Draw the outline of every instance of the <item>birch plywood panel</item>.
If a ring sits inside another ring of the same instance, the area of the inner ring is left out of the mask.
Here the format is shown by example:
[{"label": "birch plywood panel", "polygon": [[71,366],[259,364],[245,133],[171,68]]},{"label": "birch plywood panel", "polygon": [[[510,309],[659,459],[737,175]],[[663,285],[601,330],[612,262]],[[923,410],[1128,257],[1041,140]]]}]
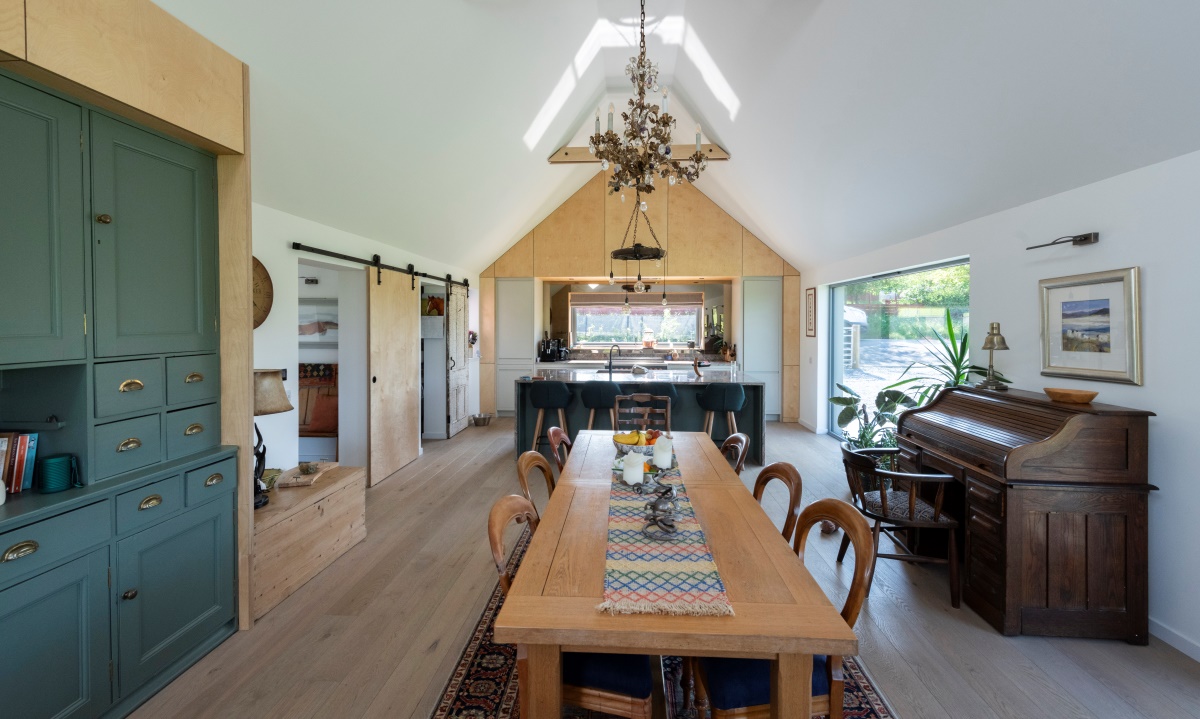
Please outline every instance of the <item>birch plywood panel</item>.
[{"label": "birch plywood panel", "polygon": [[369,422],[369,454],[368,485],[373,487],[418,457],[420,444],[420,364],[419,343],[420,294],[409,275],[384,269],[381,282],[377,282],[375,268],[364,268],[368,278],[368,326],[370,355]]},{"label": "birch plywood panel", "polygon": [[781,257],[768,247],[754,235],[743,227],[742,232],[742,275],[751,277],[756,276],[779,276],[783,274],[783,261]]},{"label": "birch plywood panel", "polygon": [[[604,195],[604,231],[605,241],[603,259],[605,266],[603,274],[607,275],[608,259],[613,250],[620,248],[635,207],[635,192],[625,191],[625,200],[621,201],[621,193],[609,194],[607,186],[603,189]],[[651,194],[643,198],[647,203],[647,215],[660,243],[664,250],[668,250],[668,207],[670,186],[664,182]],[[644,218],[638,217],[638,241],[647,246],[653,246],[653,240],[648,235]],[[620,274],[623,270],[620,264],[613,269]]]},{"label": "birch plywood panel", "polygon": [[605,233],[604,228],[605,211],[603,174],[597,173],[593,178],[533,229],[534,251],[533,277],[598,277],[607,275],[607,264],[604,260]]},{"label": "birch plywood panel", "polygon": [[671,254],[668,261],[670,275],[688,277],[734,277],[742,275],[742,226],[691,184],[684,182],[672,188],[669,199],[668,225]]},{"label": "birch plywood panel", "polygon": [[495,280],[490,277],[482,277],[480,281],[479,294],[480,332],[478,341],[481,363],[490,364],[495,362]]},{"label": "birch plywood panel", "polygon": [[493,263],[480,273],[480,278],[495,278],[495,264]]},{"label": "birch plywood panel", "polygon": [[782,365],[787,366],[800,364],[800,346],[801,326],[804,316],[802,303],[803,297],[800,276],[784,276],[783,281],[783,334]]},{"label": "birch plywood panel", "polygon": [[784,270],[783,272],[784,276],[795,276],[799,277],[801,273],[795,268],[787,262],[784,262]]},{"label": "birch plywood panel", "polygon": [[494,277],[532,277],[534,265],[534,237],[532,231],[520,240],[494,263]]},{"label": "birch plywood panel", "polygon": [[25,13],[24,0],[0,0],[0,61],[14,59],[24,59],[26,55],[25,36]]},{"label": "birch plywood panel", "polygon": [[782,375],[782,395],[781,421],[794,423],[799,421],[800,369],[798,365],[784,365]]},{"label": "birch plywood panel", "polygon": [[73,0],[26,0],[26,57],[31,64],[186,131],[237,154],[244,151],[242,62],[147,0],[111,0],[83,3]]}]

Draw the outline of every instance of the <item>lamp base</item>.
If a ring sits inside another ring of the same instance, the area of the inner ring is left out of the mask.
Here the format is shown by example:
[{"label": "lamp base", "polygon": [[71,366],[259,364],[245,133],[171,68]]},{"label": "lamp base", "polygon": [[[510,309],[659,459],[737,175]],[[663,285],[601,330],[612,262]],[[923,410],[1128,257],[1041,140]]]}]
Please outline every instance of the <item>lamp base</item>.
[{"label": "lamp base", "polygon": [[254,509],[258,509],[261,508],[269,503],[269,498],[266,493],[260,493],[256,492],[254,496]]},{"label": "lamp base", "polygon": [[975,388],[992,390],[995,391],[1007,391],[1007,386],[1003,383],[993,377],[990,377],[979,382],[974,385]]}]

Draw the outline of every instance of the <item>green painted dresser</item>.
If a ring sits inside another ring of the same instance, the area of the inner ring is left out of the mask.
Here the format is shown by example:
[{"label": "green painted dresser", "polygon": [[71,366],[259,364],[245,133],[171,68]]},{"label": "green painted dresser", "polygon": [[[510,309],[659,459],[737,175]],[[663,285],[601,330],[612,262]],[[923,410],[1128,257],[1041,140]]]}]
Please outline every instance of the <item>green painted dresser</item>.
[{"label": "green painted dresser", "polygon": [[236,630],[236,448],[220,446],[217,233],[214,157],[0,71],[0,432],[38,432],[38,457],[68,452],[78,458],[82,486],[48,495],[31,490],[9,495],[0,509],[0,715],[22,718],[124,716]]}]

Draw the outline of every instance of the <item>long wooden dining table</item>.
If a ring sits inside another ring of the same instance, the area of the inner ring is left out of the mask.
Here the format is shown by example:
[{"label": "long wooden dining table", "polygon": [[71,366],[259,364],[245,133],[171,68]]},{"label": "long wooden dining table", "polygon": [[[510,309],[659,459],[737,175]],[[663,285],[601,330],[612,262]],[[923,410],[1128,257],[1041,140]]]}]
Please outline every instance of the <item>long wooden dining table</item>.
[{"label": "long wooden dining table", "polygon": [[603,599],[612,464],[615,454],[611,431],[581,431],[523,558],[513,585],[495,621],[494,641],[517,645],[524,669],[519,674],[521,719],[560,719],[562,706],[561,652],[583,652],[760,658],[772,660],[772,717],[810,717],[812,660],[813,654],[854,655],[859,650],[856,636],[707,435],[700,432],[673,432],[673,441],[682,479],[707,539],[735,616],[687,616],[648,614],[612,615],[596,609]]}]

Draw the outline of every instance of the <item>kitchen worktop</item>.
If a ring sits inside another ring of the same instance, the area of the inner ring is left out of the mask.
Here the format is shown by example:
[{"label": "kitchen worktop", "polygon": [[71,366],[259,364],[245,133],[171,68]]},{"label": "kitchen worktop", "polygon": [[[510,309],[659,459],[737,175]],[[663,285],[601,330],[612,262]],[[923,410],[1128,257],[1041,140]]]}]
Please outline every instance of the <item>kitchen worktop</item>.
[{"label": "kitchen worktop", "polygon": [[[733,365],[716,366],[701,368],[704,377],[697,377],[689,364],[683,367],[661,370],[651,370],[643,374],[636,374],[614,370],[610,380],[620,383],[665,382],[676,384],[703,385],[713,382],[733,382],[749,385],[762,385],[748,377]],[[564,368],[549,369],[543,366],[535,373],[545,379],[572,383],[587,382],[596,380],[609,381],[610,376],[607,370]],[[519,379],[518,383],[529,383],[537,380]]]}]

